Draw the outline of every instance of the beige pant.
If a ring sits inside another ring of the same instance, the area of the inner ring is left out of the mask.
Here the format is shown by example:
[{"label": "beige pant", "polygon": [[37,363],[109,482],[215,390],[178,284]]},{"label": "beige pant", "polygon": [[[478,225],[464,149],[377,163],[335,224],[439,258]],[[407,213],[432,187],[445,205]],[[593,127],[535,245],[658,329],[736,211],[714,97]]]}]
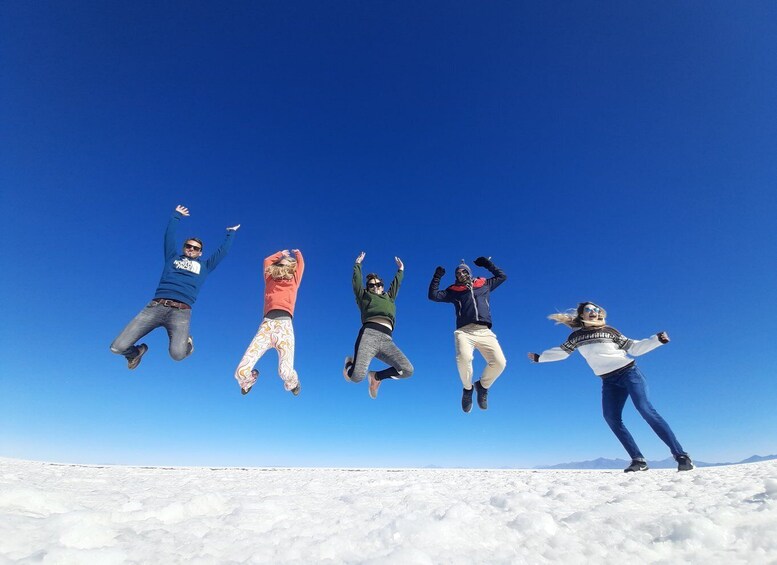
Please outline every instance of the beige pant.
[{"label": "beige pant", "polygon": [[464,388],[468,389],[472,388],[474,350],[477,349],[481,354],[487,363],[481,376],[480,380],[482,387],[489,388],[506,367],[506,360],[495,334],[487,327],[477,324],[470,324],[458,329],[454,333],[457,366]]}]

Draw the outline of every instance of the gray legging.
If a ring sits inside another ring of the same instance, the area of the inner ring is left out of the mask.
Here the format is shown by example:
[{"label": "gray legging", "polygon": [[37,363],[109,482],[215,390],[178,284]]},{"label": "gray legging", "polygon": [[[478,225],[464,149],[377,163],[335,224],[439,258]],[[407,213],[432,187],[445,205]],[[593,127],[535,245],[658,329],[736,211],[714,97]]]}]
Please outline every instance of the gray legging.
[{"label": "gray legging", "polygon": [[389,368],[376,372],[376,380],[391,379],[411,377],[415,368],[394,342],[389,331],[378,324],[368,323],[361,328],[355,344],[354,362],[349,371],[352,382],[360,382],[365,379],[371,361],[374,357],[391,366]]}]

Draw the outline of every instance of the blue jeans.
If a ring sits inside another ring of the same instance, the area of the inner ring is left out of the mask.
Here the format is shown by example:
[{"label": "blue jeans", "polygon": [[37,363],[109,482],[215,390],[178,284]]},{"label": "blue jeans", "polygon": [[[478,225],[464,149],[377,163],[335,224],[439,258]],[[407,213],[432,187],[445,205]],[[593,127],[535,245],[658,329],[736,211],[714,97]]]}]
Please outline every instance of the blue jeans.
[{"label": "blue jeans", "polygon": [[125,356],[129,360],[133,360],[140,352],[134,344],[157,327],[164,327],[167,331],[170,342],[169,353],[174,360],[179,361],[187,357],[190,353],[190,348],[188,343],[191,314],[191,309],[181,309],[164,306],[152,301],[147,304],[141,311],[125,328],[113,342],[110,347],[111,352]]},{"label": "blue jeans", "polygon": [[602,406],[604,418],[632,459],[645,459],[622,420],[622,413],[626,400],[630,395],[637,410],[658,436],[669,448],[673,456],[686,454],[668,424],[658,413],[648,399],[648,388],[644,376],[634,363],[603,379],[602,384]]}]

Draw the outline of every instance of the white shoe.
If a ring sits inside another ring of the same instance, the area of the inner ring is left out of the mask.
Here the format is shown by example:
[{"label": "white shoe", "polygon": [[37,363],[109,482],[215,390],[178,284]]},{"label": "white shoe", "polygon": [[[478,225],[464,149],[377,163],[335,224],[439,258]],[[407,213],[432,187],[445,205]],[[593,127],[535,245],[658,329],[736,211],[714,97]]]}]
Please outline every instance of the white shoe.
[{"label": "white shoe", "polygon": [[187,356],[192,354],[194,350],[193,339],[190,335],[188,338],[189,351]]}]

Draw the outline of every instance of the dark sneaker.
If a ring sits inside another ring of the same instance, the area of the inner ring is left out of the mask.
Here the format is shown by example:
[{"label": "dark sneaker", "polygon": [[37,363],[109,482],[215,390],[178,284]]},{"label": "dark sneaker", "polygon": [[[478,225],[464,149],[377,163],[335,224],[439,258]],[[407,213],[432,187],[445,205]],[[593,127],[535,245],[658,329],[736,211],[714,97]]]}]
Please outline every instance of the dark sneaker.
[{"label": "dark sneaker", "polygon": [[187,342],[188,340],[188,352],[187,356],[191,355],[192,354],[194,350],[193,339],[191,336],[189,336]]},{"label": "dark sneaker", "polygon": [[376,380],[376,371],[368,371],[369,394],[372,399],[376,399],[378,394],[378,389],[382,381]]},{"label": "dark sneaker", "polygon": [[346,381],[353,382],[349,374],[349,372],[353,366],[353,358],[349,356],[345,358],[345,363],[343,371],[343,375]]},{"label": "dark sneaker", "polygon": [[675,458],[678,464],[678,471],[688,471],[694,469],[695,467],[691,459],[687,454],[682,454],[684,455],[679,455]]},{"label": "dark sneaker", "polygon": [[462,408],[465,413],[469,413],[472,408],[472,400],[473,388],[469,389],[463,389],[463,393],[461,403]]},{"label": "dark sneaker", "polygon": [[259,374],[258,370],[253,369],[251,372],[253,379],[251,382],[242,384],[241,387],[241,394],[244,395],[248,394],[248,393],[255,384]]},{"label": "dark sneaker", "polygon": [[137,346],[138,354],[133,358],[128,360],[128,368],[131,370],[135,369],[140,363],[143,356],[147,351],[149,347],[143,343]]},{"label": "dark sneaker", "polygon": [[634,459],[628,467],[624,469],[624,472],[630,472],[645,471],[649,469],[647,464],[644,460]]},{"label": "dark sneaker", "polygon": [[301,388],[301,384],[299,383],[290,391],[294,396],[298,396],[300,394]]},{"label": "dark sneaker", "polygon": [[480,409],[485,410],[488,408],[488,404],[487,400],[488,394],[488,389],[481,385],[480,381],[476,381],[474,384],[477,395],[477,402]]}]

